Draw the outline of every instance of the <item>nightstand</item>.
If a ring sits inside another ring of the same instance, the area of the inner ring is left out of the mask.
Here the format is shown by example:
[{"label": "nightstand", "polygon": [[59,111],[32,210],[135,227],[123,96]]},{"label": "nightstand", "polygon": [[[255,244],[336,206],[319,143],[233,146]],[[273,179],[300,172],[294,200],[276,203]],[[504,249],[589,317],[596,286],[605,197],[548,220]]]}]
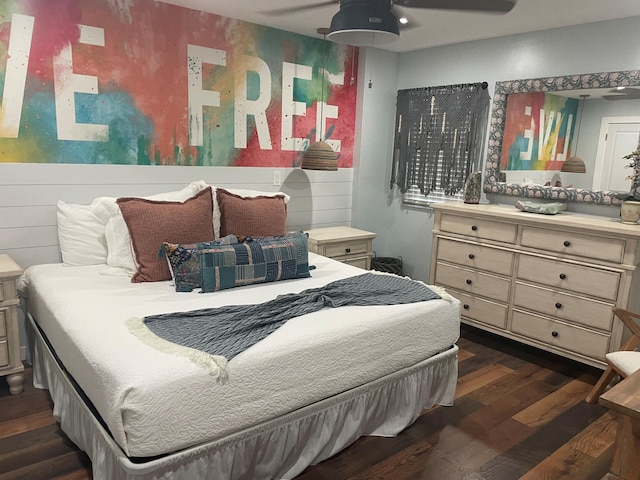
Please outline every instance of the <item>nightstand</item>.
[{"label": "nightstand", "polygon": [[24,271],[7,254],[0,254],[0,376],[6,376],[10,392],[15,395],[23,392],[24,368],[21,360],[18,321],[18,314],[19,300],[16,287],[16,281]]},{"label": "nightstand", "polygon": [[370,269],[372,253],[372,240],[376,237],[375,233],[344,226],[313,229],[306,232],[309,236],[308,243],[310,252],[316,253],[339,261],[348,264],[368,270]]}]

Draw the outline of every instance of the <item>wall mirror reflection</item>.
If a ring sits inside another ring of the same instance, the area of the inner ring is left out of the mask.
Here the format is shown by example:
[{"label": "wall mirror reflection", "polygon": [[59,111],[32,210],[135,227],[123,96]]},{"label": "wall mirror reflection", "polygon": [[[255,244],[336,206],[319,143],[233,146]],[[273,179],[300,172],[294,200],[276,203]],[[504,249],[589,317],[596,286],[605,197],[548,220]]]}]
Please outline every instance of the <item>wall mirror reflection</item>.
[{"label": "wall mirror reflection", "polygon": [[485,191],[489,193],[602,204],[617,204],[631,189],[631,181],[626,179],[629,172],[624,168],[627,162],[622,157],[638,147],[640,135],[640,71],[625,71],[497,82],[492,110],[489,145],[485,175]]}]

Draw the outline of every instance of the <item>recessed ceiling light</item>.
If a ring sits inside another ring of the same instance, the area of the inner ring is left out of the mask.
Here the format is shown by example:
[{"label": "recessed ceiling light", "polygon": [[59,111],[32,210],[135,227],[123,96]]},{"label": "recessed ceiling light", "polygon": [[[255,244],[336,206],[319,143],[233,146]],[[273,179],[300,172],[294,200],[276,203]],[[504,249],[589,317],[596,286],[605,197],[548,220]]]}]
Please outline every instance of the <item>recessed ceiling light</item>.
[{"label": "recessed ceiling light", "polygon": [[408,19],[405,17],[401,17],[400,19],[399,17],[399,22],[402,24],[406,24],[408,23]]}]

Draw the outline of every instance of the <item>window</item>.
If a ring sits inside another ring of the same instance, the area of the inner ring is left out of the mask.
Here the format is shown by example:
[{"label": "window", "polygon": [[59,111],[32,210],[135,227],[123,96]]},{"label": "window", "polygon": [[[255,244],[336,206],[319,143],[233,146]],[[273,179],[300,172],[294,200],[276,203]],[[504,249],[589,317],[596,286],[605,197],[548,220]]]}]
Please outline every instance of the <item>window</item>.
[{"label": "window", "polygon": [[448,200],[461,200],[466,179],[470,173],[479,170],[483,152],[489,111],[489,96],[487,90],[487,82],[403,90],[398,91],[396,123],[391,188],[397,185],[403,194],[403,204],[420,205]]}]

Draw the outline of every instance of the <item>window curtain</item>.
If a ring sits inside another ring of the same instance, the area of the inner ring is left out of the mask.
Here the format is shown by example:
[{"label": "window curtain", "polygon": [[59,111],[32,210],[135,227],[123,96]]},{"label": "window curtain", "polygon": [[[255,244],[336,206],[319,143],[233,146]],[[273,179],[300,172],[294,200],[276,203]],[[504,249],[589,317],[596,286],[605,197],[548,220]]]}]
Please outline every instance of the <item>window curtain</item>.
[{"label": "window curtain", "polygon": [[398,90],[396,123],[391,188],[397,185],[403,194],[410,190],[418,189],[423,196],[438,192],[448,196],[454,196],[462,192],[466,179],[471,172],[479,170],[484,149],[490,101],[486,82],[478,83]]}]

